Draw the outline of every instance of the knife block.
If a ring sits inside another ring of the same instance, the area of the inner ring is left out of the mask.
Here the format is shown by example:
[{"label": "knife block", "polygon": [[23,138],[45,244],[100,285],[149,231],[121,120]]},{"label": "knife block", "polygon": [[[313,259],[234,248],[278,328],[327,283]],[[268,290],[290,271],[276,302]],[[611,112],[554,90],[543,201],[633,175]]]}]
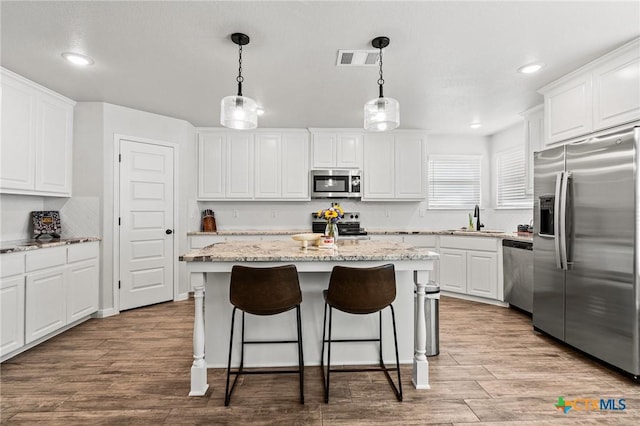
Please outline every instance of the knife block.
[{"label": "knife block", "polygon": [[217,232],[216,221],[214,216],[212,215],[207,215],[202,218],[202,228],[203,232]]}]

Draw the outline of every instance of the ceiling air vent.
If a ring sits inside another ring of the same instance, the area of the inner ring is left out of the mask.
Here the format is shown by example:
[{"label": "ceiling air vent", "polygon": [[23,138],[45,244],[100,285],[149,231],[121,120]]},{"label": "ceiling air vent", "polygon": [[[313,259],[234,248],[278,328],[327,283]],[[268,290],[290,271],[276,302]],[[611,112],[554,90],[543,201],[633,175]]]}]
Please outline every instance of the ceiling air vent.
[{"label": "ceiling air vent", "polygon": [[339,50],[336,65],[339,66],[378,66],[379,51],[375,50]]}]

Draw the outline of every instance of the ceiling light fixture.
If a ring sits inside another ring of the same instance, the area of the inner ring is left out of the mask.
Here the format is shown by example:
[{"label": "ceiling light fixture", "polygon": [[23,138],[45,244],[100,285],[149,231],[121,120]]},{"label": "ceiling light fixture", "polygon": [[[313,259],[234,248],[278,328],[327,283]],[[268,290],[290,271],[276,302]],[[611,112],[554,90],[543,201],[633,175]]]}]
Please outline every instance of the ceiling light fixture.
[{"label": "ceiling light fixture", "polygon": [[94,64],[94,60],[88,56],[76,53],[69,52],[65,52],[61,54],[63,58],[72,63],[79,66],[86,66]]},{"label": "ceiling light fixture", "polygon": [[475,129],[477,129],[481,127],[482,126],[480,122],[473,122],[470,124],[470,128]]},{"label": "ceiling light fixture", "polygon": [[223,126],[234,129],[253,129],[257,127],[257,105],[255,100],[242,95],[242,83],[244,79],[242,76],[242,46],[248,44],[250,40],[247,35],[240,33],[235,33],[231,35],[231,40],[239,46],[239,62],[238,75],[236,79],[238,86],[238,90],[237,95],[224,97],[221,102],[221,109],[220,122]]},{"label": "ceiling light fixture", "polygon": [[394,129],[399,126],[399,105],[398,101],[392,98],[385,98],[383,92],[383,87],[384,83],[382,65],[383,67],[383,54],[382,49],[388,46],[390,41],[389,38],[381,36],[373,39],[371,43],[374,48],[379,49],[379,77],[378,81],[379,89],[379,97],[367,102],[364,107],[364,129],[371,131],[386,131]]},{"label": "ceiling light fixture", "polygon": [[539,63],[533,63],[527,64],[517,69],[519,73],[527,74],[531,74],[537,72],[543,68],[544,67],[544,63],[543,63],[537,62]]}]

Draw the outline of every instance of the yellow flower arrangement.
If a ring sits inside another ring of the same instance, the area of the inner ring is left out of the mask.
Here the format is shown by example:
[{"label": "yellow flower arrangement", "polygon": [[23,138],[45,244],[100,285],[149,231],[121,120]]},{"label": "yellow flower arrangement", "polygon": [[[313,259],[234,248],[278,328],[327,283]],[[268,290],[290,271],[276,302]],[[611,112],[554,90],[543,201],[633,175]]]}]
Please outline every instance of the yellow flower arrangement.
[{"label": "yellow flower arrangement", "polygon": [[328,224],[331,223],[336,223],[344,217],[344,211],[339,205],[335,205],[329,208],[320,210],[316,213],[318,218],[321,218],[326,220]]}]

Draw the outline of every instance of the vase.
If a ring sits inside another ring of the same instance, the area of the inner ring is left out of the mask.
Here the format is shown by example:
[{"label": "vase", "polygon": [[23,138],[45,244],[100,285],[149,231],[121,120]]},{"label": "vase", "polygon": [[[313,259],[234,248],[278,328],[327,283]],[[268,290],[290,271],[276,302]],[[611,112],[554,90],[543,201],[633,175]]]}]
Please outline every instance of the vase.
[{"label": "vase", "polygon": [[336,241],[338,236],[338,228],[337,223],[328,222],[325,231],[325,235],[329,236],[334,238],[334,241]]}]

